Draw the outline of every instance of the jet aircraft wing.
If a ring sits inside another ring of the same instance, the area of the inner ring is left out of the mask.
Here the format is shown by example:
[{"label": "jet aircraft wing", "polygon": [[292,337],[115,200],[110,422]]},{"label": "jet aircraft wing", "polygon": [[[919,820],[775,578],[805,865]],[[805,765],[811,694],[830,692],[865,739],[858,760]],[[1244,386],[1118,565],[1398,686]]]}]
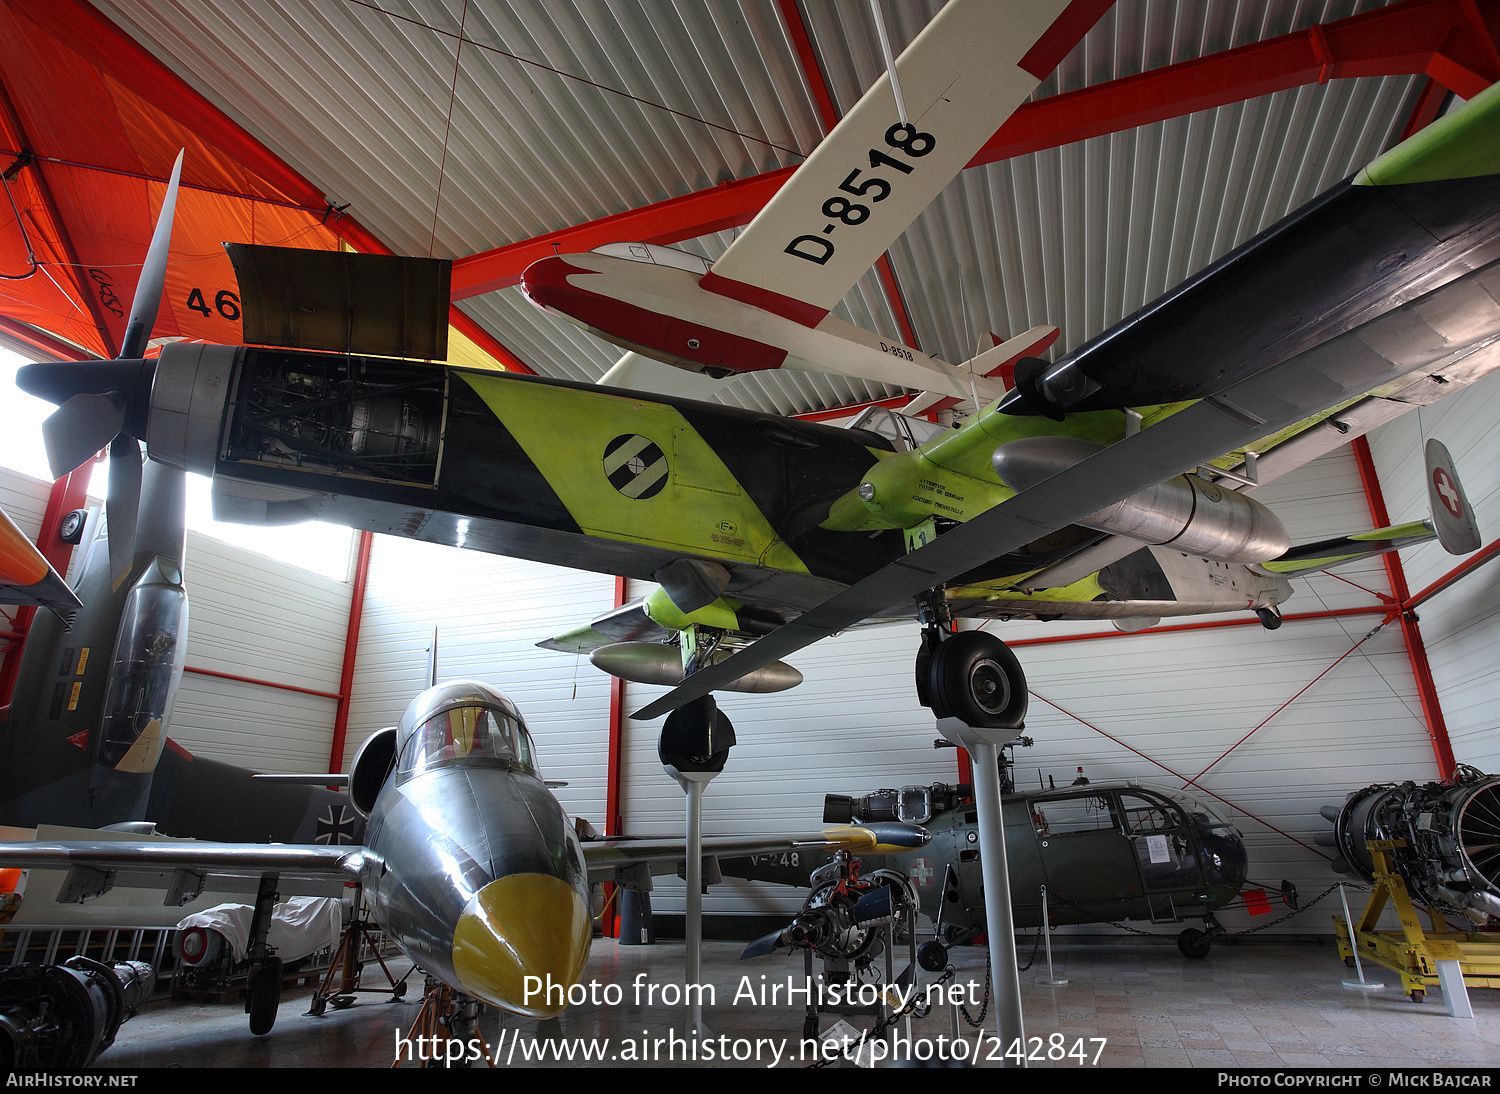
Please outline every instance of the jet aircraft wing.
[{"label": "jet aircraft wing", "polygon": [[[59,902],[79,902],[97,897],[114,887],[161,888],[193,897],[202,889],[254,892],[262,875],[279,874],[280,884],[298,883],[300,892],[333,892],[356,880],[366,852],[360,847],[314,845],[240,844],[181,841],[89,841],[0,843],[0,867],[71,871],[58,896]],[[931,837],[918,826],[892,823],[834,826],[803,836],[754,835],[704,837],[703,854],[726,857],[812,850],[828,852],[846,850],[864,854],[902,853],[923,847]],[[668,868],[684,859],[686,844],[682,837],[620,837],[583,842],[584,858],[593,880],[611,880],[615,870],[641,864],[663,864]]]},{"label": "jet aircraft wing", "polygon": [[[881,822],[864,825],[845,825],[830,827],[806,836],[728,836],[704,837],[702,841],[703,854],[727,858],[814,850],[826,852],[845,850],[861,854],[897,854],[921,848],[928,843],[931,835],[922,827],[895,822]],[[618,837],[585,842],[581,845],[592,882],[611,880],[616,870],[639,864],[660,865],[668,869],[685,858],[686,844],[682,837]]]},{"label": "jet aircraft wing", "polygon": [[1102,508],[1234,450],[1293,426],[1324,410],[1418,371],[1439,376],[1449,368],[1465,371],[1500,353],[1500,260],[1493,263],[1187,406],[959,525],[821,603],[735,655],[692,674],[685,681],[632,716],[652,719],[817,641]]},{"label": "jet aircraft wing", "polygon": [[363,849],[347,846],[208,843],[195,841],[92,841],[0,843],[0,866],[11,868],[69,870],[57,899],[63,903],[81,902],[101,895],[115,887],[168,889],[167,904],[183,904],[205,889],[254,893],[263,875],[278,874],[281,883],[299,882],[299,892],[309,895],[339,892],[345,883],[356,882]]}]

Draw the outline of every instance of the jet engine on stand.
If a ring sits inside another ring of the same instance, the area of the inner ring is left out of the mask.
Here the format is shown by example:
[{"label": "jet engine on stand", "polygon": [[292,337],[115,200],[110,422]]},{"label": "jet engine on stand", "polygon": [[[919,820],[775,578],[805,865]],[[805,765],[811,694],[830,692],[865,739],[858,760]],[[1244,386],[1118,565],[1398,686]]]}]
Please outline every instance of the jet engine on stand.
[{"label": "jet engine on stand", "polygon": [[1482,926],[1492,917],[1500,920],[1500,776],[1488,776],[1467,765],[1459,765],[1451,781],[1372,785],[1351,794],[1342,807],[1324,806],[1321,815],[1335,823],[1333,841],[1342,858],[1333,865],[1340,873],[1355,873],[1373,884],[1377,870],[1367,843],[1373,840],[1405,841],[1390,852],[1393,863],[1413,897],[1420,903],[1464,916]]}]

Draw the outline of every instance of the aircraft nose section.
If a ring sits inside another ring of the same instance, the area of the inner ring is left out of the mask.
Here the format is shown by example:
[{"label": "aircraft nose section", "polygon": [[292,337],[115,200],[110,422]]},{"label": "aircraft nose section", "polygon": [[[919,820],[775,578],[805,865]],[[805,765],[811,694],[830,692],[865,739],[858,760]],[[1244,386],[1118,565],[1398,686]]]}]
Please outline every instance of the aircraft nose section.
[{"label": "aircraft nose section", "polygon": [[521,276],[521,288],[524,295],[534,304],[545,309],[567,310],[564,305],[577,300],[581,294],[568,280],[569,275],[590,272],[572,263],[565,256],[555,255],[537,260],[526,267]]},{"label": "aircraft nose section", "polygon": [[[580,892],[558,877],[535,873],[516,873],[492,881],[471,897],[454,932],[453,965],[463,991],[486,1001],[529,1017],[550,1018],[565,1010],[567,988],[579,979],[587,960],[593,930],[588,906]],[[549,1000],[545,988],[549,984],[556,986]]]}]

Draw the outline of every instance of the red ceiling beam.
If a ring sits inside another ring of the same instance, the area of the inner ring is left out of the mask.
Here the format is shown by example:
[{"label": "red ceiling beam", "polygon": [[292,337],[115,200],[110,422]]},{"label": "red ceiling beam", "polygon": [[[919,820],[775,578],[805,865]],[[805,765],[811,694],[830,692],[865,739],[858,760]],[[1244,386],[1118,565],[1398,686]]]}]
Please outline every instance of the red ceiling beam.
[{"label": "red ceiling beam", "polygon": [[[1027,104],[1016,112],[969,164],[976,166],[1172,118],[1334,78],[1424,74],[1468,99],[1500,78],[1500,62],[1493,61],[1493,40],[1481,41],[1463,0],[1410,0],[1369,13]],[[1500,19],[1500,5],[1486,3],[1483,10],[1492,36]]]},{"label": "red ceiling beam", "polygon": [[[975,166],[1183,115],[1330,78],[1423,74],[1468,97],[1500,77],[1500,69],[1492,59],[1500,5],[1489,0],[1430,0],[1408,0],[1369,13],[1280,37],[1023,105],[970,163]],[[670,244],[747,223],[793,171],[789,167],[582,224],[455,261],[452,297],[461,299],[517,284],[522,270],[532,261],[558,252],[576,252],[623,240]],[[1478,41],[1475,26],[1487,28],[1489,40]]]},{"label": "red ceiling beam", "polygon": [[342,772],[348,722],[352,701],[352,689],[373,540],[373,533],[361,530],[358,534],[358,546],[347,621],[345,645],[328,767],[330,773]]},{"label": "red ceiling beam", "polygon": [[1401,605],[1402,611],[1412,611],[1462,578],[1500,555],[1500,539],[1492,542],[1421,590],[1413,595]]}]

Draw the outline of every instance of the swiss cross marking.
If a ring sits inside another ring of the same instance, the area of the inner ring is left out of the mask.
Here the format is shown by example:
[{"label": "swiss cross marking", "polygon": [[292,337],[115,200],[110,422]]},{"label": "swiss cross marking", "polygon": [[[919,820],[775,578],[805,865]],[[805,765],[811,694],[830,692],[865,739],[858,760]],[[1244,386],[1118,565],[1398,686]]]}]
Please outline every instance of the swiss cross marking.
[{"label": "swiss cross marking", "polygon": [[1444,506],[1454,517],[1460,518],[1464,515],[1457,488],[1452,479],[1445,469],[1440,467],[1433,470],[1433,481],[1434,487]]}]

